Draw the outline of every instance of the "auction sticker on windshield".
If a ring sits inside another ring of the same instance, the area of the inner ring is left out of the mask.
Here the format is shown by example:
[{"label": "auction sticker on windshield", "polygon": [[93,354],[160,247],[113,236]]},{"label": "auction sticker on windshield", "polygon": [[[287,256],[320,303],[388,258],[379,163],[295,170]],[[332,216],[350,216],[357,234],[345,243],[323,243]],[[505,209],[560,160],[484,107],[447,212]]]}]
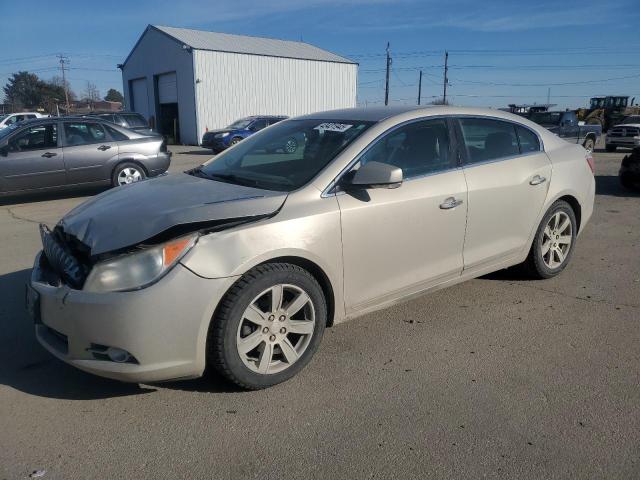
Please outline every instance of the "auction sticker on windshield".
[{"label": "auction sticker on windshield", "polygon": [[323,123],[314,128],[315,130],[324,131],[338,132],[342,133],[353,126],[349,124],[333,123]]}]

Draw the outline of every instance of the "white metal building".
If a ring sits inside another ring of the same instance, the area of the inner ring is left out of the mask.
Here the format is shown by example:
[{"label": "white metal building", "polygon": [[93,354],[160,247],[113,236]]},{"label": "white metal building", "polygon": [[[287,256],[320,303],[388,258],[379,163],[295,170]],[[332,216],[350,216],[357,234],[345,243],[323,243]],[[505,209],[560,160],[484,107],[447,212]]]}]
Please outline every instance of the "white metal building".
[{"label": "white metal building", "polygon": [[149,25],[121,66],[126,107],[142,114],[163,134],[175,137],[176,143],[199,144],[206,129],[221,128],[242,117],[253,115],[280,115],[295,116],[330,109],[354,107],[356,102],[357,63],[307,43]]}]

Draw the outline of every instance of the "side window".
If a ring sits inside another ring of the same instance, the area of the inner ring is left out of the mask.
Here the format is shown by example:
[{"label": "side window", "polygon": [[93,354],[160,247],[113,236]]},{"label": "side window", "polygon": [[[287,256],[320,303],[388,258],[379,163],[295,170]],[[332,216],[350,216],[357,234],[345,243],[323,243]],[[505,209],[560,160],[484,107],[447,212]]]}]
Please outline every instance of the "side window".
[{"label": "side window", "polygon": [[43,125],[37,125],[22,131],[9,141],[9,150],[13,152],[18,152],[34,150],[50,149],[57,148],[57,128],[56,124],[47,124]]},{"label": "side window", "polygon": [[113,128],[107,125],[104,126],[114,141],[121,141],[130,140],[127,136]]},{"label": "side window", "polygon": [[516,126],[516,130],[519,141],[520,147],[520,152],[524,154],[525,153],[540,151],[540,145],[539,140],[536,134],[532,131],[524,127],[520,126]]},{"label": "side window", "polygon": [[83,122],[78,122],[70,123],[65,122],[64,127],[67,146],[76,146],[104,142],[106,139],[106,135],[102,125],[97,123]]},{"label": "side window", "polygon": [[267,125],[267,120],[263,119],[261,119],[254,121],[251,125],[250,130],[254,131],[258,131],[265,128]]},{"label": "side window", "polygon": [[6,120],[5,125],[11,125],[18,122],[18,116],[13,116],[11,117],[10,117]]},{"label": "side window", "polygon": [[512,156],[519,155],[519,151],[518,142],[515,131],[515,125],[511,123],[498,120],[475,118],[461,118],[460,123],[467,152],[468,163],[477,163]]},{"label": "side window", "polygon": [[450,143],[446,121],[442,119],[416,122],[406,125],[395,130],[377,141],[360,159],[360,165],[373,161],[390,164],[402,168],[405,179],[445,170],[451,167],[451,162],[449,156],[449,147]]}]

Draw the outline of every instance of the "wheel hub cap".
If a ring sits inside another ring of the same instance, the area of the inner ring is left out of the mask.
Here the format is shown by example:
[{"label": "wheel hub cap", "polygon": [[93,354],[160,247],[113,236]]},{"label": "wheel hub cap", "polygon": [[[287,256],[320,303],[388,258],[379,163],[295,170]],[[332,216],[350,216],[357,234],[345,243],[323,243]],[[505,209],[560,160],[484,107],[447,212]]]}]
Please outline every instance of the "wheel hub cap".
[{"label": "wheel hub cap", "polygon": [[556,269],[563,265],[572,246],[572,223],[567,213],[560,211],[552,215],[545,228],[542,235],[541,252],[543,261],[548,268]]},{"label": "wheel hub cap", "polygon": [[278,284],[260,293],[247,307],[239,324],[236,339],[237,352],[245,365],[252,371],[263,374],[272,374],[285,370],[298,360],[308,347],[314,332],[315,322],[315,311],[309,295],[298,286],[286,284]]}]

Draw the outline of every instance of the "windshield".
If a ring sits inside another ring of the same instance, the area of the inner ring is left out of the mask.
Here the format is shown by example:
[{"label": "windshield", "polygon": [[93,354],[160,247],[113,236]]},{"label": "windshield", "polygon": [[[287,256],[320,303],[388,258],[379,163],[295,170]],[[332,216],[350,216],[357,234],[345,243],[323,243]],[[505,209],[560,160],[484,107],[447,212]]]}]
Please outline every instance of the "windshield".
[{"label": "windshield", "polygon": [[630,116],[626,118],[625,118],[623,122],[621,123],[626,124],[640,124],[640,116]]},{"label": "windshield", "polygon": [[293,120],[281,122],[244,140],[234,147],[207,162],[192,173],[216,180],[278,191],[292,191],[304,185],[314,177],[348,145],[368,128],[374,122],[321,120]]},{"label": "windshield", "polygon": [[541,125],[559,125],[562,113],[560,112],[533,112],[529,118],[532,121]]},{"label": "windshield", "polygon": [[246,128],[251,124],[254,119],[240,119],[228,126],[227,128],[232,129],[244,129]]}]

